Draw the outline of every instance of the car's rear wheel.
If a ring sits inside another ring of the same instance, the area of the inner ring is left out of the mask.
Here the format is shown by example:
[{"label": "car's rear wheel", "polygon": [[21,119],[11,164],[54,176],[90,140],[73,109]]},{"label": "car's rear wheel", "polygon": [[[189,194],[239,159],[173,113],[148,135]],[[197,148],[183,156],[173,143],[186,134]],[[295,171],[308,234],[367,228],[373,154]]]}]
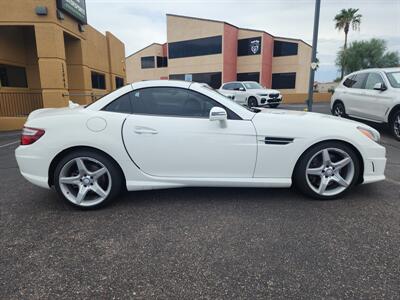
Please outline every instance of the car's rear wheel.
[{"label": "car's rear wheel", "polygon": [[333,106],[332,111],[333,115],[334,115],[338,117],[346,117],[346,113],[344,104],[342,102],[338,101],[336,101]]},{"label": "car's rear wheel", "polygon": [[393,135],[396,139],[400,141],[400,110],[397,110],[392,116],[389,124]]},{"label": "car's rear wheel", "polygon": [[248,100],[248,107],[258,107],[258,103],[256,98],[254,97],[250,97]]},{"label": "car's rear wheel", "polygon": [[114,198],[120,192],[122,185],[120,170],[116,167],[114,162],[104,155],[96,152],[83,150],[70,153],[61,159],[55,168],[54,177],[54,183],[57,193],[70,204],[77,207],[84,208],[98,208],[104,205]]},{"label": "car's rear wheel", "polygon": [[345,144],[340,142],[323,142],[307,150],[300,159],[296,167],[294,174],[294,180],[295,186],[307,195],[317,199],[328,200],[338,198],[350,190],[358,180],[360,169],[360,162],[354,150]]}]

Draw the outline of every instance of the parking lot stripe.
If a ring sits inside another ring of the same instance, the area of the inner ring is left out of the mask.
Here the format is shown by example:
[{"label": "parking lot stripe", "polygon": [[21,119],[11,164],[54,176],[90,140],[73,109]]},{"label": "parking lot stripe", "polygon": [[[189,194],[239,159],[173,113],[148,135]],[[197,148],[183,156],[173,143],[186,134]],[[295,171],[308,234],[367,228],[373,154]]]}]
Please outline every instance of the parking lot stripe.
[{"label": "parking lot stripe", "polygon": [[0,145],[0,148],[6,147],[20,142],[21,141],[17,140],[3,145]]}]

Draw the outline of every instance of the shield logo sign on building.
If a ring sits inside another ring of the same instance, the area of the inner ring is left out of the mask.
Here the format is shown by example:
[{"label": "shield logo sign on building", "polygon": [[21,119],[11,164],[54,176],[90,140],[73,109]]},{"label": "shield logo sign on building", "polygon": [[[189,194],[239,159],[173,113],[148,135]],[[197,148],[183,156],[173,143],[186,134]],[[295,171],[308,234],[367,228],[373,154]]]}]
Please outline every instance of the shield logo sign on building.
[{"label": "shield logo sign on building", "polygon": [[255,54],[259,53],[260,49],[260,41],[258,40],[253,40],[251,41],[250,42],[250,48],[253,54]]}]

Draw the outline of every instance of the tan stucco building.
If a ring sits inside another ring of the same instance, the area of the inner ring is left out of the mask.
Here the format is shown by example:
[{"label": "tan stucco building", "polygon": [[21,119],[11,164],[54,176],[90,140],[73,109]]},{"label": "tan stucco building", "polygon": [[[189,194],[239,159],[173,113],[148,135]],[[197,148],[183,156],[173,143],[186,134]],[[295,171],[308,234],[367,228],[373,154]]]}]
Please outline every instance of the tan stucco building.
[{"label": "tan stucco building", "polygon": [[[23,123],[27,114],[32,110],[43,107],[60,107],[68,105],[68,100],[84,104],[92,102],[95,98],[117,88],[126,82],[125,73],[125,49],[124,44],[109,32],[104,35],[86,23],[86,11],[76,5],[85,1],[69,0],[59,1],[67,6],[63,7],[55,0],[18,1],[3,1],[0,10],[0,130],[6,130],[20,127]],[[78,9],[76,14],[72,9]]]},{"label": "tan stucco building", "polygon": [[167,14],[167,42],[163,44],[154,43],[128,56],[126,62],[127,82],[133,82],[152,79],[177,79],[198,81],[207,83],[215,88],[219,88],[222,83],[229,81],[239,80],[243,81],[247,80],[258,81],[264,86],[278,89],[289,98],[294,97],[305,101],[308,86],[311,58],[311,46],[300,39],[278,37],[261,30],[248,29],[240,28],[226,22],[183,16]]}]

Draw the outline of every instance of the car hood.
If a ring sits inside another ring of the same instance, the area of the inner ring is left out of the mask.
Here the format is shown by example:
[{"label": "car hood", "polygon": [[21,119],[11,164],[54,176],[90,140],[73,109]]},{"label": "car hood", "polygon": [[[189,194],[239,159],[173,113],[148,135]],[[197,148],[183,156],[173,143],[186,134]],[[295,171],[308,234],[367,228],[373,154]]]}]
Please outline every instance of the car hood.
[{"label": "car hood", "polygon": [[264,94],[277,93],[281,93],[277,90],[271,89],[252,89],[248,90],[248,91],[255,94]]},{"label": "car hood", "polygon": [[339,136],[345,136],[352,132],[358,127],[362,127],[375,132],[379,135],[377,131],[371,127],[362,123],[334,116],[323,114],[310,112],[275,109],[260,109],[260,112],[256,113],[252,120],[257,129],[257,133],[261,135],[280,135],[294,137]]}]

